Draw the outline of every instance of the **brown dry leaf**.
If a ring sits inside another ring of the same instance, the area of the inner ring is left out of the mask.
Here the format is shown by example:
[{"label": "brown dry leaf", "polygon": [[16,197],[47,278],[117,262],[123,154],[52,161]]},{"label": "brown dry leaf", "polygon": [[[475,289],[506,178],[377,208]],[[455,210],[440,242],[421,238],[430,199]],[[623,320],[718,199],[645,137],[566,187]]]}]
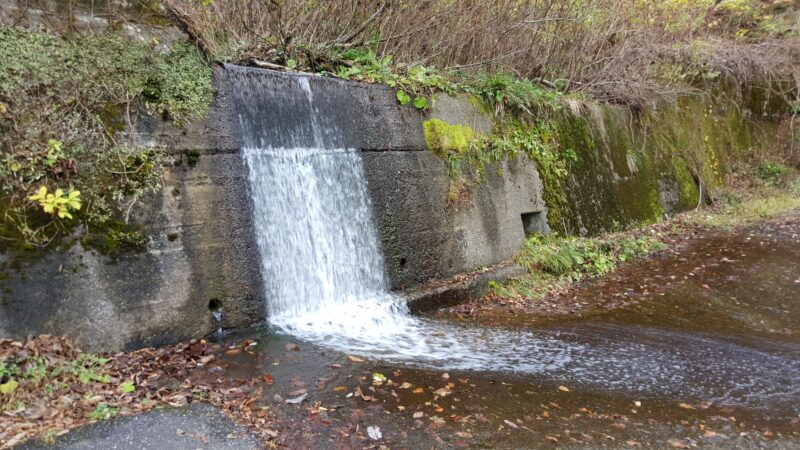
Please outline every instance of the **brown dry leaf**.
[{"label": "brown dry leaf", "polygon": [[561,385],[563,386],[559,386],[558,389],[563,392],[570,392],[570,389],[568,387]]},{"label": "brown dry leaf", "polygon": [[410,389],[412,386],[412,384],[408,382],[403,382],[399,387],[399,389]]},{"label": "brown dry leaf", "polygon": [[512,428],[517,429],[519,428],[519,426],[510,420],[504,419],[503,422]]},{"label": "brown dry leaf", "polygon": [[420,411],[419,412],[415,412],[412,417],[415,419],[418,419],[424,417],[424,412]]},{"label": "brown dry leaf", "polygon": [[679,407],[685,409],[692,410],[696,409],[693,406],[686,403],[679,403],[678,405]]},{"label": "brown dry leaf", "polygon": [[285,345],[285,347],[287,351],[299,351],[300,349],[299,345],[295,343],[290,343]]},{"label": "brown dry leaf", "polygon": [[612,423],[610,426],[610,428],[618,429],[621,430],[626,428],[626,426],[624,423],[618,422],[616,423]]},{"label": "brown dry leaf", "polygon": [[423,388],[420,387],[413,390],[412,393],[417,394],[421,394],[425,392]]},{"label": "brown dry leaf", "polygon": [[441,397],[445,397],[453,392],[449,389],[450,388],[444,387],[434,391],[434,394],[439,396]]},{"label": "brown dry leaf", "polygon": [[347,387],[343,386],[338,386],[333,389],[335,391],[346,391],[347,389]]},{"label": "brown dry leaf", "polygon": [[351,355],[347,355],[347,359],[351,362],[356,362],[356,363],[360,362],[364,362],[364,360],[355,356]]},{"label": "brown dry leaf", "polygon": [[703,437],[708,438],[712,438],[717,436],[717,433],[713,431],[707,429],[703,435]]},{"label": "brown dry leaf", "polygon": [[641,446],[641,443],[637,441],[633,440],[627,440],[626,443],[628,446],[633,447],[637,447]]},{"label": "brown dry leaf", "polygon": [[681,441],[676,439],[670,439],[667,441],[671,448],[686,449],[690,447]]}]

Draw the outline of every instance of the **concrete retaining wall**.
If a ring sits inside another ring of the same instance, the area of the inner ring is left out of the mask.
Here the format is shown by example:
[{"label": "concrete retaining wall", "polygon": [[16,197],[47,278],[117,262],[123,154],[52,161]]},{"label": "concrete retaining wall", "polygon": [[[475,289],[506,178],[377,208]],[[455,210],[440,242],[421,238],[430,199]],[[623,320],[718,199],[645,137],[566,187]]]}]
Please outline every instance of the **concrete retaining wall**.
[{"label": "concrete retaining wall", "polygon": [[[209,119],[180,130],[142,113],[127,139],[139,143],[166,145],[175,163],[164,173],[164,187],[135,218],[151,238],[146,251],[112,260],[76,246],[67,251],[35,256],[2,255],[0,290],[0,337],[18,337],[39,333],[66,334],[92,350],[116,350],[210,335],[217,327],[236,328],[264,322],[265,310],[258,252],[254,238],[246,168],[239,152],[238,108],[230,103],[231,73],[220,67],[215,69],[215,97]],[[468,199],[456,207],[448,203],[449,178],[446,164],[427,150],[421,123],[430,118],[469,125],[478,131],[491,131],[491,121],[465,99],[441,97],[431,112],[422,113],[410,106],[398,106],[391,88],[312,76],[309,81],[316,98],[323,98],[321,115],[337,118],[348,147],[360,149],[392,289],[414,288],[427,282],[498,263],[512,257],[524,239],[525,223],[541,226],[547,213],[537,166],[524,156],[487,170],[486,181],[472,188]],[[289,75],[255,70],[247,76],[258,77],[265,89],[282,89]],[[621,179],[611,167],[611,175],[595,183],[612,183],[611,188],[593,185],[593,179],[580,179],[581,189],[614,190]],[[293,111],[267,110],[254,112],[279,119],[293,116]],[[222,323],[215,321],[211,309],[222,311]],[[614,164],[600,157],[595,164]],[[660,185],[654,178],[648,186]]]}]

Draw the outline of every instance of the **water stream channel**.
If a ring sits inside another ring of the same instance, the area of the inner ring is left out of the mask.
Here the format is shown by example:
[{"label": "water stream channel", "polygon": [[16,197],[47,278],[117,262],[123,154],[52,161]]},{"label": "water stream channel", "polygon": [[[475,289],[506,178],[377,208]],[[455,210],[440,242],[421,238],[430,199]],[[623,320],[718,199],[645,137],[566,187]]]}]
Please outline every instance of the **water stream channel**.
[{"label": "water stream channel", "polygon": [[[578,294],[591,303],[602,303],[602,298],[626,297],[625,307],[591,310],[575,318],[494,317],[485,322],[411,316],[402,298],[389,291],[358,150],[348,149],[336,123],[321,115],[306,77],[286,77],[285,84],[306,94],[301,99],[257,91],[251,69],[229,68],[240,78],[236,94],[245,142],[243,154],[249,169],[258,244],[261,252],[270,329],[247,337],[256,338],[258,358],[231,357],[227,364],[231,375],[269,374],[278,381],[274,387],[277,402],[299,389],[307,392],[306,403],[324,407],[322,415],[298,408],[298,440],[312,439],[316,447],[337,441],[337,427],[353,423],[382,429],[381,443],[410,447],[469,446],[526,447],[551,444],[606,446],[664,445],[672,438],[688,444],[791,447],[797,437],[800,408],[800,340],[796,323],[800,318],[800,228],[796,217],[745,232],[717,234],[695,243],[683,254],[624,269],[610,282],[589,287]],[[302,120],[303,127],[275,128],[259,112],[266,108],[307,112],[286,120]],[[301,351],[284,350],[285,343],[296,343]],[[354,363],[351,354],[366,361]]]}]

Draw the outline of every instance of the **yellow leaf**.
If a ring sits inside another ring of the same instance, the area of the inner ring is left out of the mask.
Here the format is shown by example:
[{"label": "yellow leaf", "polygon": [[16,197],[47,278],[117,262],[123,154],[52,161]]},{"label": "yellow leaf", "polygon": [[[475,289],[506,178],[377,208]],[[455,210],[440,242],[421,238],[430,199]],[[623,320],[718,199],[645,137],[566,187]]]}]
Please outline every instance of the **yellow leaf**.
[{"label": "yellow leaf", "polygon": [[9,394],[13,392],[17,389],[18,385],[18,382],[12,379],[7,382],[3,384],[0,384],[0,394]]}]

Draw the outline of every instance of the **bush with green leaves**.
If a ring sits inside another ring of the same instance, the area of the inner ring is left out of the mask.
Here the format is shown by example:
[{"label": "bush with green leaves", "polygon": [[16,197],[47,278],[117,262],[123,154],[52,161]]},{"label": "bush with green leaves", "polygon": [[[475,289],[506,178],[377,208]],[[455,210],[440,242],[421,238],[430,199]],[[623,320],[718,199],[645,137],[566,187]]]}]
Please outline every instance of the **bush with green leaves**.
[{"label": "bush with green leaves", "polygon": [[15,27],[0,27],[0,200],[0,249],[45,247],[76,230],[97,234],[126,228],[129,216],[145,195],[159,189],[163,150],[122,143],[117,136],[130,122],[132,110],[140,105],[180,125],[206,114],[212,96],[211,71],[202,53],[189,44],[176,43],[166,52],[158,50],[154,43],[140,42],[114,31],[93,35],[75,33],[65,36],[43,31],[33,31]]},{"label": "bush with green leaves", "polygon": [[584,238],[537,235],[529,236],[515,259],[517,263],[532,272],[543,271],[555,276],[577,280],[585,276],[601,276],[616,269],[618,263],[628,261],[664,249],[665,245],[656,239],[648,237],[624,237],[619,239],[607,238]]}]

